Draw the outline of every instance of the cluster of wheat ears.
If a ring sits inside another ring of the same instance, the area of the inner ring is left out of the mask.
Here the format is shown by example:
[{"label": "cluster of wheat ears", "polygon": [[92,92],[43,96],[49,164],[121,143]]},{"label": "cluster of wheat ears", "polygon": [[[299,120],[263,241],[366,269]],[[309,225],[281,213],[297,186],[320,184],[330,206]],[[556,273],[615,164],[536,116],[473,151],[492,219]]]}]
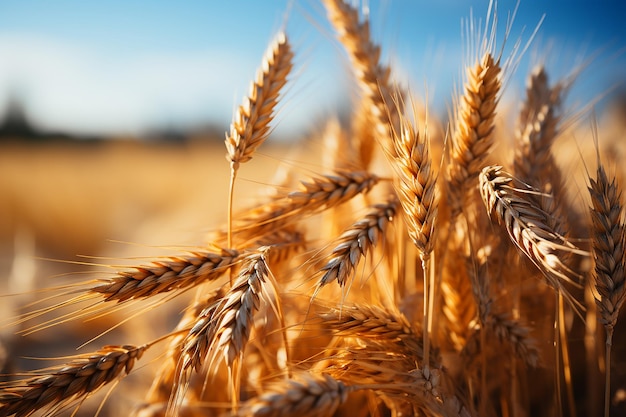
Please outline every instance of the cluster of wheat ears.
[{"label": "cluster of wheat ears", "polygon": [[[597,168],[588,173],[585,210],[573,202],[552,146],[564,126],[562,103],[572,80],[550,83],[543,66],[531,73],[515,130],[500,135],[511,151],[493,154],[495,123],[504,77],[514,64],[495,49],[494,15],[476,39],[446,135],[432,134],[422,106],[393,81],[392,69],[380,61],[380,47],[371,39],[368,20],[344,0],[324,0],[328,16],[349,57],[360,92],[350,126],[327,129],[324,141],[324,163],[331,171],[294,185],[289,181],[255,206],[241,212],[232,209],[238,169],[271,134],[270,123],[293,66],[294,53],[284,32],[275,37],[226,136],[227,159],[230,164],[229,213],[223,229],[216,231],[205,249],[161,259],[60,289],[66,299],[23,315],[16,322],[24,323],[67,306],[75,310],[30,328],[30,332],[71,320],[94,317],[141,302],[155,308],[192,289],[196,294],[174,330],[150,343],[114,345],[68,358],[61,364],[32,372],[0,384],[0,416],[55,415],[66,410],[77,410],[87,397],[127,376],[146,351],[159,350],[158,369],[132,414],[143,417],[225,415],[250,416],[523,416],[592,414],[589,397],[598,394],[608,416],[612,399],[611,356],[613,332],[625,294],[624,216],[621,189],[601,160],[598,142]],[[607,377],[588,384],[586,376],[596,372]]]}]

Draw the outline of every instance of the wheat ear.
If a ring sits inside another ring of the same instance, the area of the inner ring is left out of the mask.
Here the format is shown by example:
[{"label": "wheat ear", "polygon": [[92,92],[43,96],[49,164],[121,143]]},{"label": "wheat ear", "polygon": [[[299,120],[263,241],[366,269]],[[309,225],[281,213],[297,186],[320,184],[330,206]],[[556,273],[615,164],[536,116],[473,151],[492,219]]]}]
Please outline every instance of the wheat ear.
[{"label": "wheat ear", "polygon": [[[482,328],[490,335],[495,336],[501,343],[510,347],[517,358],[533,368],[538,366],[540,362],[540,353],[537,347],[536,342],[530,335],[530,328],[520,321],[512,319],[507,311],[503,313],[493,313],[481,324],[481,328],[471,333],[460,356],[470,358],[477,354],[480,336],[480,332]],[[480,348],[484,350],[485,346]]]},{"label": "wheat ear", "polygon": [[418,130],[408,118],[401,117],[399,131],[394,130],[392,136],[394,147],[396,154],[392,161],[398,180],[397,188],[400,201],[405,214],[404,218],[408,226],[409,236],[418,249],[423,260],[428,260],[433,249],[435,238],[435,220],[437,216],[437,192],[436,179],[431,164],[429,139],[426,134],[420,134]]},{"label": "wheat ear", "polygon": [[321,269],[323,275],[319,282],[320,287],[336,280],[341,287],[345,286],[347,281],[351,276],[360,259],[368,254],[378,242],[384,234],[388,224],[394,219],[398,205],[398,200],[394,197],[388,203],[375,205],[369,213],[363,219],[358,221],[348,228],[337,240],[336,245],[332,251],[331,258]]},{"label": "wheat ear", "polygon": [[[364,121],[373,123],[376,133],[373,139],[371,134],[357,135],[358,147],[361,163],[364,168],[368,167],[372,159],[374,147],[370,140],[377,139],[385,148],[389,139],[390,129],[397,117],[397,109],[393,106],[388,106],[392,101],[392,89],[390,83],[390,68],[380,64],[380,47],[371,40],[369,21],[360,22],[358,10],[343,0],[324,0],[329,20],[333,25],[338,34],[339,39],[350,56],[353,70],[358,81],[363,98],[362,109],[366,115]],[[372,129],[369,125],[365,129]]]},{"label": "wheat ear", "polygon": [[228,247],[232,247],[231,235],[232,208],[235,178],[240,165],[250,160],[255,150],[265,141],[269,134],[269,124],[273,118],[274,109],[278,102],[280,91],[287,81],[287,77],[292,67],[293,53],[285,35],[282,31],[271,44],[257,73],[255,81],[251,83],[250,92],[236,112],[229,132],[226,136],[227,159],[230,163],[229,207],[228,212],[229,242]]},{"label": "wheat ear", "polygon": [[[543,66],[539,66],[532,73],[528,81],[525,101],[519,116],[519,125],[516,131],[515,155],[514,160],[514,169],[516,176],[534,186],[544,185],[547,180],[552,180],[551,169],[556,166],[551,151],[552,144],[559,132],[559,126],[560,116],[559,112],[564,90],[563,85],[557,84],[551,87],[549,84],[547,72]],[[545,188],[543,192],[553,192]],[[549,181],[553,187],[557,185]]]},{"label": "wheat ear", "polygon": [[470,182],[479,175],[486,157],[493,144],[493,137],[494,121],[499,93],[501,89],[501,69],[499,60],[495,60],[491,53],[487,52],[474,66],[468,68],[467,79],[464,93],[461,97],[458,105],[448,168],[448,202],[452,210],[452,219],[455,219],[462,210],[464,200],[467,192],[475,186]]},{"label": "wheat ear", "polygon": [[100,312],[102,308],[110,307],[108,303],[124,303],[136,300],[145,300],[151,297],[174,291],[182,292],[196,286],[219,279],[239,258],[239,252],[231,249],[220,249],[219,253],[215,252],[199,251],[181,255],[169,257],[163,260],[156,260],[146,264],[127,268],[119,271],[112,278],[95,280],[71,286],[71,288],[81,287],[70,291],[80,294],[57,304],[28,313],[21,318],[20,322],[29,320],[63,307],[81,303],[87,301],[99,299],[106,304],[96,303],[76,312],[69,313],[45,322],[37,324],[22,332],[26,335],[65,321],[94,315]]},{"label": "wheat ear", "polygon": [[175,335],[170,339],[168,349],[160,367],[152,381],[151,386],[146,396],[146,401],[151,404],[161,402],[166,402],[172,394],[176,380],[176,373],[177,365],[181,359],[184,343],[189,333],[200,317],[205,314],[208,305],[214,305],[217,298],[223,295],[221,289],[201,301],[199,299],[187,308],[183,316],[174,331]]},{"label": "wheat ear", "polygon": [[480,189],[483,201],[490,216],[495,216],[505,228],[511,240],[520,251],[541,271],[549,285],[564,296],[569,304],[580,317],[583,305],[571,295],[564,286],[564,282],[579,286],[579,276],[576,272],[571,270],[562,262],[560,257],[564,254],[575,254],[587,257],[588,253],[577,248],[564,237],[557,233],[549,227],[549,215],[528,198],[526,194],[535,192],[527,186],[521,184],[499,166],[486,166],[480,174]]},{"label": "wheat ear", "polygon": [[403,354],[423,357],[423,348],[421,331],[410,324],[404,315],[398,312],[372,305],[361,305],[347,306],[343,305],[341,310],[337,310],[321,315],[324,325],[332,329],[338,336],[351,337],[357,337],[363,339],[369,339],[398,348]]},{"label": "wheat ear", "polygon": [[[420,134],[407,117],[401,116],[399,132],[393,129],[392,138],[395,151],[395,155],[392,159],[394,168],[398,179],[397,190],[404,213],[404,217],[409,236],[419,252],[423,271],[424,295],[423,318],[424,357],[425,363],[429,363],[430,337],[429,318],[434,297],[434,284],[431,279],[429,260],[434,246],[435,236],[435,220],[437,216],[437,199],[436,178],[431,168],[431,162],[429,152],[429,137]],[[414,115],[417,120],[417,114],[414,110]]]},{"label": "wheat ear", "polygon": [[606,330],[605,355],[605,417],[609,415],[610,400],[611,348],[614,328],[618,318],[619,312],[626,298],[626,257],[625,253],[626,243],[626,226],[624,222],[624,207],[622,201],[621,189],[615,178],[609,179],[598,156],[598,165],[595,180],[590,178],[589,192],[591,197],[592,206],[591,210],[592,230],[592,250],[595,266],[593,271],[595,286],[597,292],[596,304],[600,313],[600,321]]},{"label": "wheat ear", "polygon": [[218,278],[232,265],[239,259],[239,252],[232,249],[221,249],[221,253],[205,252],[195,252],[185,256],[173,257],[163,261],[155,261],[148,265],[133,267],[132,270],[119,272],[117,277],[110,280],[103,280],[102,283],[89,289],[88,293],[101,295],[105,301],[116,301],[120,302],[128,300],[145,298],[175,290],[183,290]]},{"label": "wheat ear", "polygon": [[13,415],[22,417],[32,415],[35,411],[48,408],[50,414],[69,406],[73,403],[90,395],[105,385],[117,380],[122,372],[126,375],[132,370],[136,360],[140,359],[143,354],[150,344],[140,346],[127,345],[119,346],[106,346],[96,352],[74,356],[69,363],[29,373],[36,376],[26,379],[4,383],[0,395],[0,416],[7,416]]},{"label": "wheat ear", "polygon": [[267,263],[267,248],[260,248],[259,250],[248,255],[243,263],[233,287],[229,290],[213,315],[215,340],[215,353],[222,352],[227,365],[232,366],[236,358],[241,356],[246,345],[253,325],[254,314],[259,310],[262,294],[267,298],[270,293],[267,288],[270,273]]},{"label": "wheat ear", "polygon": [[314,417],[331,416],[341,404],[345,403],[348,393],[355,389],[325,374],[302,373],[289,380],[274,384],[270,389],[245,403],[238,412],[237,416],[246,417],[277,417],[281,416],[304,417]]},{"label": "wheat ear", "polygon": [[255,240],[276,230],[307,215],[311,215],[344,203],[357,195],[366,193],[382,179],[376,175],[366,171],[358,171],[338,170],[333,174],[320,176],[308,181],[302,181],[298,190],[293,191],[279,197],[275,197],[271,202],[264,204],[246,212],[235,218],[233,229],[236,233],[237,237],[246,240]]}]

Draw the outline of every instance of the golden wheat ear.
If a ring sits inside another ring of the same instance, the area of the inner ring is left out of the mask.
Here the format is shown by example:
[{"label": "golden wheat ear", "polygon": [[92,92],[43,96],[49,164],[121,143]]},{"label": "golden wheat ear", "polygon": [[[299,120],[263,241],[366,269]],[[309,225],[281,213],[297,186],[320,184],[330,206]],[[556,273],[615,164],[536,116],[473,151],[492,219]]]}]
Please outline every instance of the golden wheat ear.
[{"label": "golden wheat ear", "polygon": [[321,269],[323,275],[318,284],[318,288],[336,280],[341,287],[346,286],[361,258],[366,256],[383,238],[388,225],[394,219],[398,205],[398,200],[393,196],[388,203],[374,205],[371,211],[362,219],[355,223],[346,230],[342,234],[336,241],[330,259]]},{"label": "golden wheat ear", "polygon": [[262,239],[289,225],[301,221],[307,217],[337,206],[346,202],[358,195],[367,193],[383,179],[372,172],[339,169],[332,174],[317,176],[310,180],[301,182],[298,189],[275,197],[268,203],[262,204],[235,217],[233,224],[233,230],[237,238],[248,242]]},{"label": "golden wheat ear", "polygon": [[274,110],[278,102],[281,89],[286,84],[288,76],[292,68],[293,53],[285,34],[281,32],[272,43],[267,51],[255,80],[251,85],[249,95],[244,98],[244,102],[238,109],[231,124],[230,131],[226,136],[227,159],[230,163],[230,176],[228,218],[228,246],[232,248],[232,234],[231,225],[232,219],[234,184],[240,164],[249,161],[255,151],[267,138],[270,131],[269,124],[274,116]]},{"label": "golden wheat ear", "polygon": [[96,352],[74,356],[68,364],[30,372],[31,377],[26,379],[2,383],[0,397],[0,416],[29,416],[38,410],[47,409],[49,414],[54,414],[83,400],[104,386],[114,382],[131,372],[135,363],[151,345],[147,344],[140,346],[127,345],[119,346],[106,346]]},{"label": "golden wheat ear", "polygon": [[574,311],[582,318],[581,314],[584,308],[580,301],[576,300],[564,285],[565,283],[580,287],[581,274],[568,268],[561,258],[566,255],[573,254],[585,257],[589,256],[588,252],[579,249],[564,237],[560,235],[550,228],[549,215],[534,203],[527,195],[534,191],[526,185],[521,183],[499,166],[486,166],[480,174],[480,189],[484,204],[490,216],[494,216],[504,227],[514,245],[541,271],[549,285],[564,296]]},{"label": "golden wheat ear", "polygon": [[265,392],[245,403],[236,415],[242,417],[277,417],[281,416],[292,417],[302,417],[331,416],[341,404],[345,403],[349,393],[356,389],[348,386],[326,374],[300,373],[292,379],[274,384]]},{"label": "golden wheat ear", "polygon": [[[432,330],[430,326],[435,291],[430,260],[435,244],[436,230],[435,226],[438,209],[438,197],[439,193],[430,155],[430,140],[425,131],[420,133],[419,126],[415,126],[419,116],[414,106],[412,115],[403,115],[402,110],[405,106],[401,104],[398,108],[399,120],[399,130],[392,129],[392,138],[394,153],[390,155],[392,168],[395,173],[396,181],[395,186],[404,214],[404,218],[409,237],[419,252],[423,274],[424,301],[423,306],[423,334],[425,351],[424,362],[429,363],[430,343],[430,334]],[[412,121],[409,116],[414,116]]]},{"label": "golden wheat ear", "polygon": [[595,263],[592,273],[596,292],[596,304],[600,315],[599,320],[604,327],[606,333],[605,350],[605,416],[609,416],[611,391],[611,356],[614,328],[617,322],[620,310],[626,299],[626,256],[625,252],[626,244],[626,226],[624,218],[624,207],[622,197],[622,190],[615,177],[609,178],[598,155],[596,178],[589,178],[590,185],[588,189],[591,197],[592,247],[592,252]]},{"label": "golden wheat ear", "polygon": [[[50,291],[58,293],[42,301],[60,297],[64,298],[73,294],[79,294],[49,306],[30,311],[20,316],[13,324],[18,324],[35,319],[69,306],[80,306],[77,310],[44,321],[20,331],[21,334],[26,335],[73,320],[94,318],[119,311],[135,302],[153,303],[152,308],[163,302],[162,295],[167,293],[172,298],[205,283],[218,281],[230,267],[238,262],[240,255],[238,251],[227,249],[218,249],[218,251],[196,251],[169,257],[139,265],[119,268],[112,277],[97,279],[50,289]],[[134,313],[129,319],[141,313]]]},{"label": "golden wheat ear", "polygon": [[373,159],[377,141],[388,151],[393,150],[390,142],[390,129],[397,121],[397,108],[391,105],[393,101],[392,88],[390,79],[391,69],[380,63],[381,48],[373,42],[371,38],[369,21],[365,19],[360,22],[358,10],[347,2],[343,0],[324,0],[328,17],[336,31],[339,39],[349,55],[355,77],[359,85],[362,97],[359,112],[356,117],[357,125],[355,141],[360,165],[366,170]]}]

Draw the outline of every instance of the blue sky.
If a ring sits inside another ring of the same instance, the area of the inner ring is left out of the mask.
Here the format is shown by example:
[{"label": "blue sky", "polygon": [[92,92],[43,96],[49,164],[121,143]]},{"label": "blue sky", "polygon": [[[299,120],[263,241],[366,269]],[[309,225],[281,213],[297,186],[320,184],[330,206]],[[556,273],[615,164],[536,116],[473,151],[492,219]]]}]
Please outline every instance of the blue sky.
[{"label": "blue sky", "polygon": [[[150,1],[146,0],[91,2],[75,0],[7,0],[0,2],[0,107],[12,93],[22,97],[32,118],[46,128],[93,134],[139,134],[148,129],[213,123],[227,130],[234,109],[241,101],[269,42],[280,28],[285,28],[296,51],[295,71],[278,118],[277,133],[294,134],[310,129],[318,120],[338,110],[353,94],[346,72],[346,60],[325,18],[324,10],[316,0]],[[596,58],[582,74],[570,97],[583,103],[603,93],[626,76],[626,1],[553,1],[521,0],[507,48],[511,48],[518,37],[526,41],[545,12],[545,20],[507,87],[507,94],[516,95],[524,89],[524,77],[533,63],[544,58],[555,77],[563,75],[592,56]],[[464,42],[460,22],[470,16],[484,20],[488,1],[452,0],[370,0],[364,3],[369,7],[374,38],[382,45],[386,62],[392,62],[397,75],[421,96],[426,94],[435,112],[444,112],[462,73]],[[515,8],[516,0],[498,1],[500,42],[508,13]]]}]

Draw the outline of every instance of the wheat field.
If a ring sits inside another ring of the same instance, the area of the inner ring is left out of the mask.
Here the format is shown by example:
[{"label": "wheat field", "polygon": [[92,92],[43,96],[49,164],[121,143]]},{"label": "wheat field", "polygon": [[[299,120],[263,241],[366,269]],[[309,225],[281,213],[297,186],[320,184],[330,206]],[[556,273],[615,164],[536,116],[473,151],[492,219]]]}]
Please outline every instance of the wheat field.
[{"label": "wheat field", "polygon": [[[2,147],[0,176],[18,180],[0,183],[5,200],[2,236],[17,236],[12,256],[2,256],[3,270],[15,267],[3,282],[1,349],[0,416],[61,415],[139,416],[539,416],[622,415],[626,410],[626,337],[621,311],[625,296],[626,238],[622,190],[625,123],[619,116],[567,108],[565,99],[577,77],[554,78],[540,61],[528,74],[524,95],[514,103],[503,103],[502,95],[525,45],[506,55],[495,38],[495,16],[488,15],[484,25],[468,41],[468,59],[458,59],[464,77],[447,119],[430,114],[424,101],[394,78],[394,68],[381,60],[381,46],[372,38],[367,17],[345,0],[322,0],[359,90],[347,124],[332,118],[293,149],[271,143],[274,115],[293,76],[297,51],[283,31],[272,40],[225,137],[224,146],[194,143],[185,147],[147,147],[119,142],[102,146],[96,160],[83,149]],[[18,261],[21,224],[34,225],[36,243],[47,249]],[[29,272],[34,266],[45,271],[45,278]],[[56,152],[57,166],[45,165]]]}]

